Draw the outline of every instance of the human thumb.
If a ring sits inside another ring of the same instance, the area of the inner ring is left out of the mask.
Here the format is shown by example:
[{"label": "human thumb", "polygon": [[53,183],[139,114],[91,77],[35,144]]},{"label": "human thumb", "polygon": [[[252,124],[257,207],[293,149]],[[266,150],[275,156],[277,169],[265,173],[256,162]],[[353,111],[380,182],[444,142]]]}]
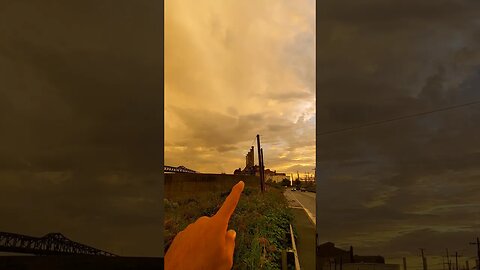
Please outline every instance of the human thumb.
[{"label": "human thumb", "polygon": [[234,253],[235,245],[236,232],[233,230],[228,230],[226,234],[226,240],[225,238],[227,257],[228,255],[229,260],[231,260],[233,266],[233,257]]}]

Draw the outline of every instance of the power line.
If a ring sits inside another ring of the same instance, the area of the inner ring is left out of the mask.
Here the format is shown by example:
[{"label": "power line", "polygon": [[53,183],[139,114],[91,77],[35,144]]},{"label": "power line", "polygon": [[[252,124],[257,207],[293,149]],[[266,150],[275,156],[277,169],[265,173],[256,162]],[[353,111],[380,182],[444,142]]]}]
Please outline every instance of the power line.
[{"label": "power line", "polygon": [[317,133],[317,136],[330,135],[330,134],[339,133],[356,129],[379,125],[386,123],[391,122],[407,119],[423,116],[439,112],[451,110],[469,106],[473,105],[480,104],[480,100],[467,103],[441,108],[429,111],[422,112],[414,114],[401,116],[399,117],[383,120],[367,123],[355,126],[348,127]]}]

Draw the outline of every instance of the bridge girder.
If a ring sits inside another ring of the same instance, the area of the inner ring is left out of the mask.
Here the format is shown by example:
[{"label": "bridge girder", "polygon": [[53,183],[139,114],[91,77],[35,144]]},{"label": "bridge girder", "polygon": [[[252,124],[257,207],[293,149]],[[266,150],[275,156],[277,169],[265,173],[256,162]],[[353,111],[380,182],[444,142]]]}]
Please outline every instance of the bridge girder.
[{"label": "bridge girder", "polygon": [[88,255],[111,256],[116,256],[116,255],[108,252],[75,242],[58,233],[50,233],[42,237],[35,237],[12,233],[4,232],[0,232],[0,252],[22,253],[40,255]]},{"label": "bridge girder", "polygon": [[182,173],[198,173],[195,171],[182,166],[177,167],[169,166],[164,166],[164,172]]}]

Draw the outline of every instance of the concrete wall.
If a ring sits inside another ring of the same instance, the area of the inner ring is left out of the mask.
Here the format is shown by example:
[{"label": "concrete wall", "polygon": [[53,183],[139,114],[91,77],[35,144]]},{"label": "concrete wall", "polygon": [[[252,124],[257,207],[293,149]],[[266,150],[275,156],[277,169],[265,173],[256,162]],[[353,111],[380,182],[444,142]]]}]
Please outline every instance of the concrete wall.
[{"label": "concrete wall", "polygon": [[226,174],[200,174],[178,173],[173,173],[169,174],[165,173],[165,181],[164,190],[165,198],[188,197],[189,195],[210,192],[229,192],[233,186],[241,180],[245,182],[246,186],[260,189],[260,181],[258,176],[250,176]]}]

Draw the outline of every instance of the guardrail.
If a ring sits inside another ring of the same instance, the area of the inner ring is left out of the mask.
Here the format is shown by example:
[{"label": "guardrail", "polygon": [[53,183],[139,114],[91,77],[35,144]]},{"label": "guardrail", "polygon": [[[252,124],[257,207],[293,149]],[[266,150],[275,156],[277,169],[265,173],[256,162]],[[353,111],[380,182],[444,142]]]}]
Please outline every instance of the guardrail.
[{"label": "guardrail", "polygon": [[300,267],[298,255],[296,247],[295,238],[293,232],[292,226],[290,223],[290,232],[292,244],[292,246],[294,254],[295,262],[295,268],[296,270],[300,270]]},{"label": "guardrail", "polygon": [[290,234],[291,247],[287,249],[282,251],[282,270],[288,270],[292,269],[292,265],[293,265],[295,270],[301,270],[300,266],[298,254],[295,241],[295,237],[293,231],[292,225],[290,224],[289,223],[290,230],[289,234]]}]

